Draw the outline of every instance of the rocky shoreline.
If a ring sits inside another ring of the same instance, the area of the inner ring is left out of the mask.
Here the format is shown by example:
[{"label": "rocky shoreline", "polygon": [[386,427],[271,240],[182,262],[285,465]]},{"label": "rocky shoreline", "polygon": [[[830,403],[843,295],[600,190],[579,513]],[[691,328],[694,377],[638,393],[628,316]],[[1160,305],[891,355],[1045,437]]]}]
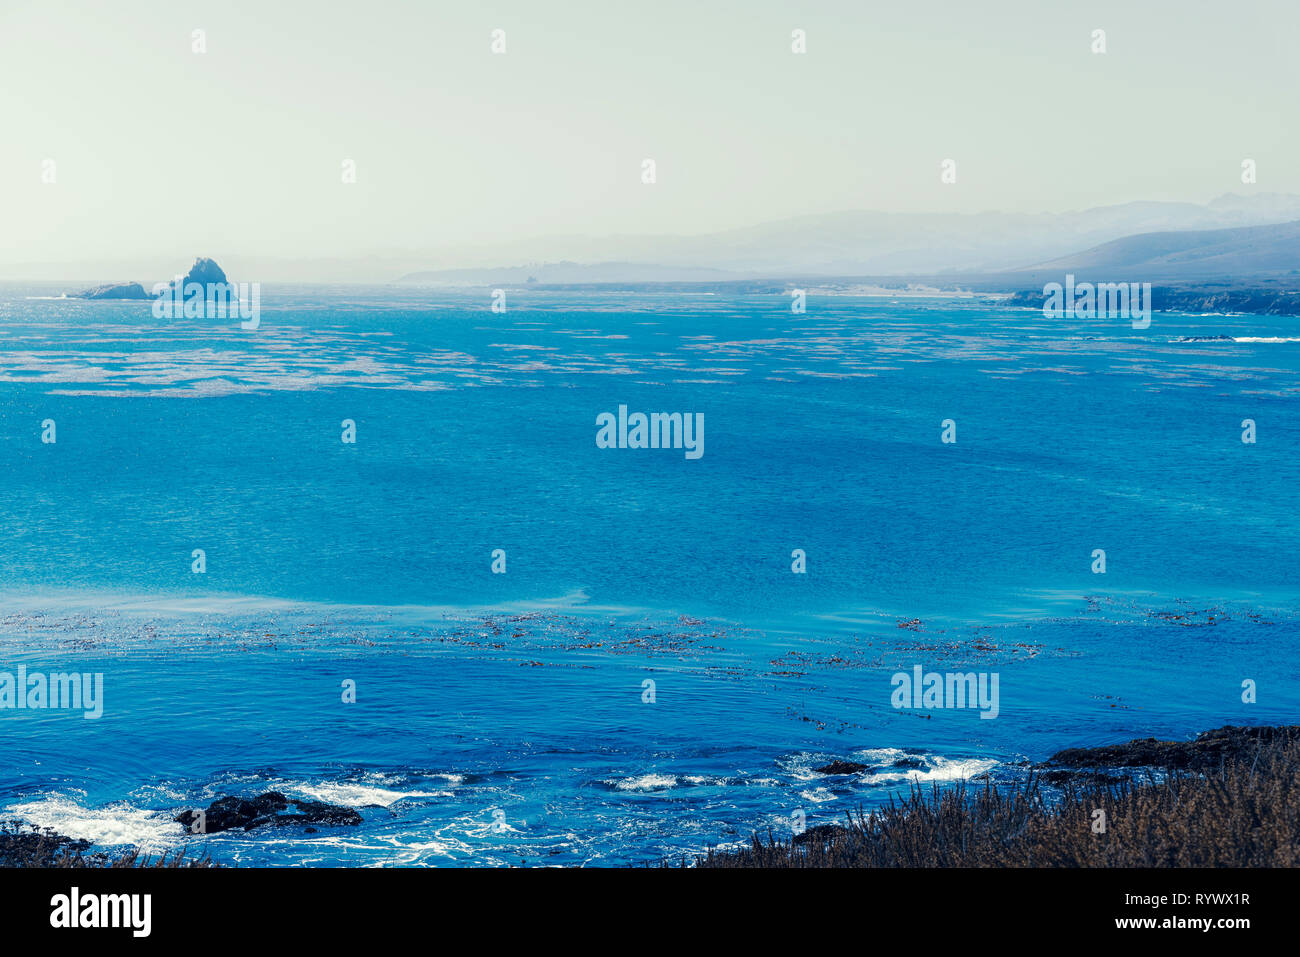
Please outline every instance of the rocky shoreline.
[{"label": "rocky shoreline", "polygon": [[[1223,726],[1186,741],[1136,739],[1120,744],[1063,749],[1041,763],[1022,765],[1028,773],[1025,782],[996,788],[988,777],[941,790],[914,785],[909,795],[875,811],[849,814],[844,824],[820,824],[786,838],[754,836],[748,848],[707,851],[681,866],[733,868],[874,867],[1272,867],[1300,865],[1300,725],[1266,727]],[[816,770],[822,774],[873,773],[874,769],[838,760]],[[1059,791],[1044,791],[1043,783],[1061,787]]]},{"label": "rocky shoreline", "polygon": [[1146,767],[1170,770],[1207,770],[1219,767],[1226,762],[1246,760],[1258,753],[1262,747],[1289,740],[1300,740],[1300,725],[1255,727],[1230,725],[1200,733],[1192,741],[1164,741],[1153,738],[1137,739],[1121,744],[1093,747],[1064,749],[1033,768],[1043,770],[1057,769],[1090,770]]},{"label": "rocky shoreline", "polygon": [[[361,825],[361,815],[355,809],[317,801],[291,799],[279,792],[271,791],[252,797],[226,796],[215,800],[205,809],[183,809],[173,819],[197,839],[206,835],[228,831],[252,832],[258,829],[291,826],[301,827],[306,834],[316,833],[319,828]],[[183,850],[154,859],[133,848],[118,852],[96,851],[90,842],[17,822],[0,823],[0,867],[111,867],[134,866],[189,867],[217,866],[207,857],[187,859]]]},{"label": "rocky shoreline", "polygon": [[[1288,316],[1300,316],[1300,292],[1252,289],[1216,290],[1152,287],[1151,292],[1151,309],[1161,312],[1206,313],[1223,314],[1231,313]],[[1046,298],[1041,289],[1013,291],[1002,303],[1007,306],[1042,309]]]},{"label": "rocky shoreline", "polygon": [[[1022,764],[1028,776],[1026,783],[998,790],[987,777],[940,792],[914,787],[910,798],[842,824],[818,824],[784,841],[754,842],[750,849],[706,852],[691,863],[707,867],[916,866],[1250,866],[1285,863],[1300,855],[1289,836],[1300,831],[1300,725],[1248,727],[1227,725],[1182,741],[1141,738],[1118,744],[1063,749],[1042,762]],[[172,818],[196,839],[221,832],[266,833],[296,826],[308,835],[322,828],[358,826],[363,819],[356,809],[269,792],[251,796],[223,795],[204,808],[183,808]],[[98,852],[89,842],[16,822],[0,824],[0,867],[217,866],[207,857],[186,859],[184,849],[154,860],[134,849]],[[825,776],[872,774],[886,769],[838,758],[813,770]],[[888,765],[889,769],[913,767],[916,761],[906,756]],[[1160,772],[1144,782],[1130,773],[1136,769]],[[1058,796],[1046,795],[1038,789],[1044,783],[1062,788]],[[1107,824],[1115,836],[1102,842]],[[1096,831],[1099,811],[1104,830]]]}]

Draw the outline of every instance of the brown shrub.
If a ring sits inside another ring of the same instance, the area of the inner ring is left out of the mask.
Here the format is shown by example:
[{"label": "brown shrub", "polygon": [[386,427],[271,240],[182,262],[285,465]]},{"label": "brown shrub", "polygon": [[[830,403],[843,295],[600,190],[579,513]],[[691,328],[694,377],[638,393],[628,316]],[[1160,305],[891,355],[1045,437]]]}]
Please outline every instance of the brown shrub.
[{"label": "brown shrub", "polygon": [[[1059,795],[1045,793],[1040,777],[1032,774],[1021,784],[999,790],[987,779],[982,786],[913,787],[908,795],[870,813],[847,814],[847,827],[819,827],[791,840],[754,837],[749,847],[737,850],[711,850],[695,859],[700,867],[1286,867],[1300,864],[1300,739],[1288,735],[1261,742],[1253,753],[1233,756],[1212,769],[1147,771],[1144,777],[1109,784],[1092,776],[1067,784]],[[1105,811],[1105,833],[1093,833],[1094,810]]]}]

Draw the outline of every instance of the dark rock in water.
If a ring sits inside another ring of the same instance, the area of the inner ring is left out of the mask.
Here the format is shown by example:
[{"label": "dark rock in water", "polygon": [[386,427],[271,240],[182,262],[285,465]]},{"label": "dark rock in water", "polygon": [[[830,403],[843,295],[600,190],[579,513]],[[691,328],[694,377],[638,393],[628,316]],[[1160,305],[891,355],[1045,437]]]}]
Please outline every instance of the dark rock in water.
[{"label": "dark rock in water", "polygon": [[1287,739],[1300,740],[1300,726],[1256,727],[1227,726],[1201,733],[1192,741],[1159,741],[1154,738],[1135,740],[1122,744],[1088,748],[1073,748],[1060,751],[1035,768],[1126,767],[1153,767],[1171,769],[1203,770],[1216,767],[1225,761],[1251,757],[1260,746]]},{"label": "dark rock in water", "polygon": [[891,765],[892,768],[905,769],[921,769],[925,767],[925,762],[921,758],[913,756],[907,756],[895,760]]},{"label": "dark rock in water", "polygon": [[812,843],[830,843],[846,833],[846,828],[831,824],[821,824],[808,828],[804,831],[793,836],[792,842],[795,846]]},{"label": "dark rock in water", "polygon": [[[341,826],[361,824],[362,818],[356,810],[320,802],[289,799],[279,792],[268,792],[250,799],[228,796],[214,801],[204,813],[202,833],[214,833],[236,829],[251,830],[260,826],[301,825]],[[198,812],[187,808],[173,819],[190,829],[198,817]]]},{"label": "dark rock in water", "polygon": [[106,299],[144,300],[152,298],[139,282],[123,282],[103,285],[74,294],[69,298],[95,299],[93,300]]},{"label": "dark rock in water", "polygon": [[835,760],[826,765],[813,769],[816,773],[832,775],[840,775],[855,774],[869,769],[868,765],[855,762],[840,760]]}]

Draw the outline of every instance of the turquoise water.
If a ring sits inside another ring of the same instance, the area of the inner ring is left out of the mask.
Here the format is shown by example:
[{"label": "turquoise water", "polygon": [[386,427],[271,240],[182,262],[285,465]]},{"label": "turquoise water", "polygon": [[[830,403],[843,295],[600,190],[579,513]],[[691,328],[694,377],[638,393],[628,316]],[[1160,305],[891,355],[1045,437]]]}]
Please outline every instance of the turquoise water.
[{"label": "turquoise water", "polygon": [[[800,812],[809,826],[882,801],[910,782],[1017,776],[1016,763],[1068,747],[1156,734],[1182,737],[1219,724],[1294,721],[1297,705],[1297,392],[1300,347],[1286,318],[1159,315],[1141,332],[1122,320],[1052,320],[985,301],[810,295],[807,315],[791,315],[788,297],[510,291],[508,313],[492,314],[488,291],[265,287],[258,330],[219,321],[154,319],[147,303],[58,301],[53,287],[0,286],[0,518],[7,533],[0,555],[0,670],[102,672],[105,713],[93,721],[72,710],[0,710],[0,814],[105,844],[201,845],[221,860],[245,863],[382,864],[635,863],[789,827]],[[188,838],[171,818],[179,808],[271,789],[357,807],[365,820],[357,829]],[[999,674],[999,711],[894,709],[891,675],[914,668]],[[705,450],[597,448],[596,416],[619,409],[703,414]],[[861,760],[876,772],[831,779],[811,769],[834,757]],[[942,420],[956,421],[956,443],[941,442]],[[793,550],[805,551],[807,574],[792,573]],[[1093,574],[1094,548],[1106,550],[1106,573]],[[1241,442],[1245,418],[1256,421],[1257,442]],[[493,574],[493,550],[505,550],[506,573]],[[356,423],[356,443],[341,442],[345,418]],[[1242,702],[1244,680],[1256,682],[1257,701]]]}]

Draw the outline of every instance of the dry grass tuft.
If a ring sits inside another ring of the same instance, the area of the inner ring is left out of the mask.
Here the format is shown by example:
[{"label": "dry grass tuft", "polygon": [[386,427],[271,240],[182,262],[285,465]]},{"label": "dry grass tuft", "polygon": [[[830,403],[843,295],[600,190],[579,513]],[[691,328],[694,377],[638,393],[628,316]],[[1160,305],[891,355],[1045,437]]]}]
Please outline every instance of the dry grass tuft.
[{"label": "dry grass tuft", "polygon": [[[1300,737],[1287,733],[1261,740],[1252,751],[1225,758],[1217,767],[1193,771],[1174,769],[1112,784],[1085,776],[1080,783],[1067,783],[1059,796],[1045,794],[1038,775],[1011,789],[963,785],[943,789],[914,786],[909,795],[873,812],[847,815],[847,827],[818,827],[790,840],[755,838],[747,849],[710,852],[695,859],[700,867],[1293,867],[1300,863]],[[1105,812],[1105,833],[1093,833],[1094,810]]]}]

